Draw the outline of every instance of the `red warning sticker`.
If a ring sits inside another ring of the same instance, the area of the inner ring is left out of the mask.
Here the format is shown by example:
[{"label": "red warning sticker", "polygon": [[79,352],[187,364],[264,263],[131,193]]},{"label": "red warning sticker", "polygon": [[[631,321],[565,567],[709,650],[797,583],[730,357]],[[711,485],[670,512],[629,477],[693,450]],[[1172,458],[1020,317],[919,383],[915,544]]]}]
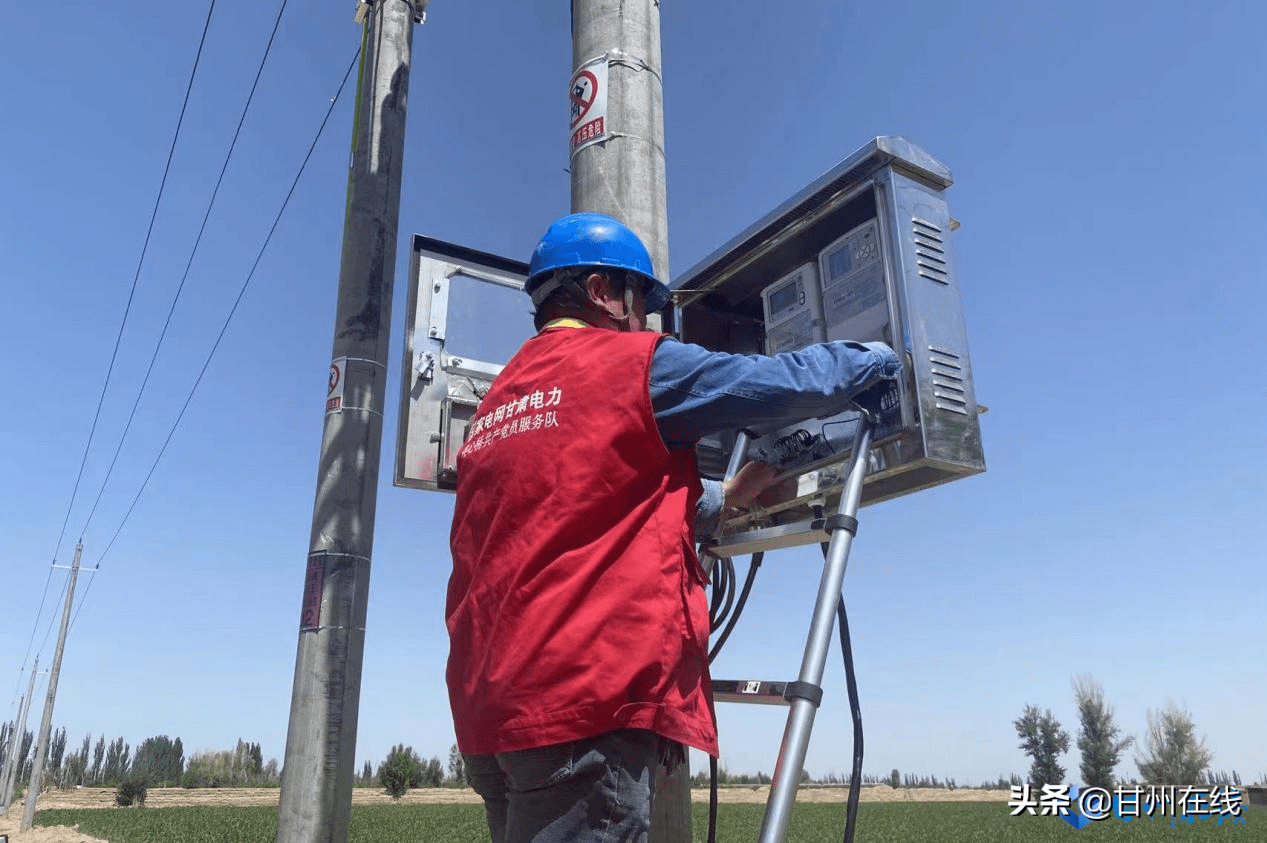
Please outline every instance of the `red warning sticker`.
[{"label": "red warning sticker", "polygon": [[330,366],[326,410],[327,414],[333,412],[341,410],[344,393],[344,384],[346,372],[347,357],[340,357],[333,360]]},{"label": "red warning sticker", "polygon": [[604,56],[586,63],[576,70],[569,83],[570,119],[570,155],[574,155],[581,148],[607,139],[608,128],[606,123],[608,68],[608,57]]}]

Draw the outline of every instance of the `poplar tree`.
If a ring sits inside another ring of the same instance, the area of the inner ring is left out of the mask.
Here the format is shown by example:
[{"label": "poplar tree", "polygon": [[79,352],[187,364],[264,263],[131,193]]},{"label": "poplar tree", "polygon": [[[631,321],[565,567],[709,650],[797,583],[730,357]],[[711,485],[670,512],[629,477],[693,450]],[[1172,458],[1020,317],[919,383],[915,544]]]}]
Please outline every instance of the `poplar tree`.
[{"label": "poplar tree", "polygon": [[106,743],[104,733],[98,740],[93,749],[93,759],[91,771],[91,779],[93,783],[99,782],[102,774],[102,768],[106,747]]},{"label": "poplar tree", "polygon": [[181,739],[177,737],[174,741],[165,735],[147,738],[137,749],[132,760],[132,768],[146,779],[147,783],[155,786],[166,787],[176,786],[181,783],[184,772],[184,759]]},{"label": "poplar tree", "polygon": [[1027,704],[1021,716],[1014,723],[1020,742],[1019,746],[1032,760],[1028,783],[1037,788],[1047,784],[1059,784],[1065,781],[1065,769],[1058,763],[1059,756],[1068,750],[1070,737],[1049,710],[1041,711],[1035,706]]},{"label": "poplar tree", "polygon": [[48,748],[47,763],[47,768],[52,774],[60,769],[64,755],[67,741],[65,726],[52,733],[51,739]]},{"label": "poplar tree", "polygon": [[130,756],[131,752],[130,746],[120,737],[107,745],[101,776],[101,783],[108,785],[117,785],[127,777],[131,769]]},{"label": "poplar tree", "polygon": [[1073,684],[1074,695],[1080,721],[1077,746],[1081,756],[1080,769],[1082,785],[1112,790],[1115,784],[1113,771],[1119,762],[1122,751],[1133,743],[1133,737],[1118,738],[1120,730],[1114,721],[1113,709],[1105,701],[1103,688],[1089,675],[1074,677]]},{"label": "poplar tree", "polygon": [[1202,782],[1212,760],[1212,753],[1201,739],[1196,736],[1194,723],[1189,712],[1170,701],[1165,709],[1156,712],[1150,709],[1147,713],[1148,729],[1144,739],[1144,757],[1135,759],[1142,778],[1147,784],[1170,785],[1194,785]]}]

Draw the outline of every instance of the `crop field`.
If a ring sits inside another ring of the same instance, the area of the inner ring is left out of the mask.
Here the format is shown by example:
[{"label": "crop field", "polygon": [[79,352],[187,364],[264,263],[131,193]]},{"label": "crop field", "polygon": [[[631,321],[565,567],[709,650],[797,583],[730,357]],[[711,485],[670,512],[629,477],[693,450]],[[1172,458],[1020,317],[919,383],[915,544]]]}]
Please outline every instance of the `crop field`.
[{"label": "crop field", "polygon": [[[1011,816],[1005,804],[979,802],[865,803],[860,806],[855,837],[857,843],[1043,843],[1050,841],[1150,841],[1264,841],[1267,810],[1246,807],[1237,824],[1202,818],[1190,824],[1179,818],[1140,818],[1128,823],[1112,818],[1078,830],[1056,817]],[[79,832],[114,843],[273,843],[277,828],[277,811],[269,806],[242,807],[222,806],[115,809],[47,809],[36,814],[36,826],[78,826]],[[385,805],[353,806],[349,843],[447,843],[488,840],[482,806],[473,804]],[[785,843],[835,843],[843,838],[845,811],[844,804],[796,804]],[[718,843],[756,840],[764,806],[755,804],[722,804],[718,810]],[[693,804],[693,840],[707,840],[707,804]]]}]

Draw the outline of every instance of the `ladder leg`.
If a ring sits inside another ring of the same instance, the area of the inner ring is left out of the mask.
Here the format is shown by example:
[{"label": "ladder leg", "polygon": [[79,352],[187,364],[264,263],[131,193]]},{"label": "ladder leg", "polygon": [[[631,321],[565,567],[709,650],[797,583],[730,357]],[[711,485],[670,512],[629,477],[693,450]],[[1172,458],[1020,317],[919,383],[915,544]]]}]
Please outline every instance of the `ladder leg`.
[{"label": "ladder leg", "polygon": [[747,453],[752,438],[750,432],[741,429],[736,436],[735,444],[730,456],[726,473],[726,479],[730,480],[737,474],[747,460]]},{"label": "ladder leg", "polygon": [[831,536],[798,681],[788,688],[790,710],[759,837],[760,843],[781,843],[785,834],[802,772],[811,732],[818,705],[821,700],[821,683],[849,554],[857,523],[856,518],[865,478],[873,424],[865,412],[860,418],[853,444],[850,468],[837,514],[827,521]]},{"label": "ladder leg", "polygon": [[[737,435],[734,447],[730,456],[725,476],[725,481],[730,481],[736,476],[747,460],[747,454],[752,438],[751,434],[745,430],[741,430]],[[712,574],[712,569],[718,558],[713,553],[706,551],[700,555],[700,562],[707,576],[711,578]],[[725,515],[723,512],[718,519],[718,535],[725,520]]]}]

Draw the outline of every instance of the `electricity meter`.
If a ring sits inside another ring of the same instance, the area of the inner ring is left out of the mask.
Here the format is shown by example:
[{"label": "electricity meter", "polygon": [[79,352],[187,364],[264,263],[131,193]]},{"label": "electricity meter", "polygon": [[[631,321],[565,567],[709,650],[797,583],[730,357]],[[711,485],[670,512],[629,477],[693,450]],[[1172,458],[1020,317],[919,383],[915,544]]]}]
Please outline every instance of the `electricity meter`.
[{"label": "electricity meter", "polygon": [[766,352],[770,354],[796,350],[825,338],[817,263],[810,262],[803,265],[762,292],[764,307],[766,342]]},{"label": "electricity meter", "polygon": [[884,341],[889,320],[888,298],[876,219],[870,220],[850,231],[825,249],[819,258],[823,282],[822,295],[826,321],[826,340]]},{"label": "electricity meter", "polygon": [[[882,413],[874,432],[861,503],[893,498],[985,471],[961,299],[950,237],[954,227],[944,194],[952,181],[947,167],[901,136],[874,139],[674,281],[674,330],[683,341],[737,354],[788,352],[822,340],[883,341],[905,359],[904,375],[880,400]],[[784,498],[729,520],[714,552],[726,556],[825,540],[822,515],[838,502],[860,413],[848,410],[827,418],[807,419],[776,429],[748,429],[748,457],[773,464],[790,483]],[[701,470],[714,477],[724,475],[737,435],[712,436],[698,447]],[[763,347],[752,341],[764,335]]]}]

